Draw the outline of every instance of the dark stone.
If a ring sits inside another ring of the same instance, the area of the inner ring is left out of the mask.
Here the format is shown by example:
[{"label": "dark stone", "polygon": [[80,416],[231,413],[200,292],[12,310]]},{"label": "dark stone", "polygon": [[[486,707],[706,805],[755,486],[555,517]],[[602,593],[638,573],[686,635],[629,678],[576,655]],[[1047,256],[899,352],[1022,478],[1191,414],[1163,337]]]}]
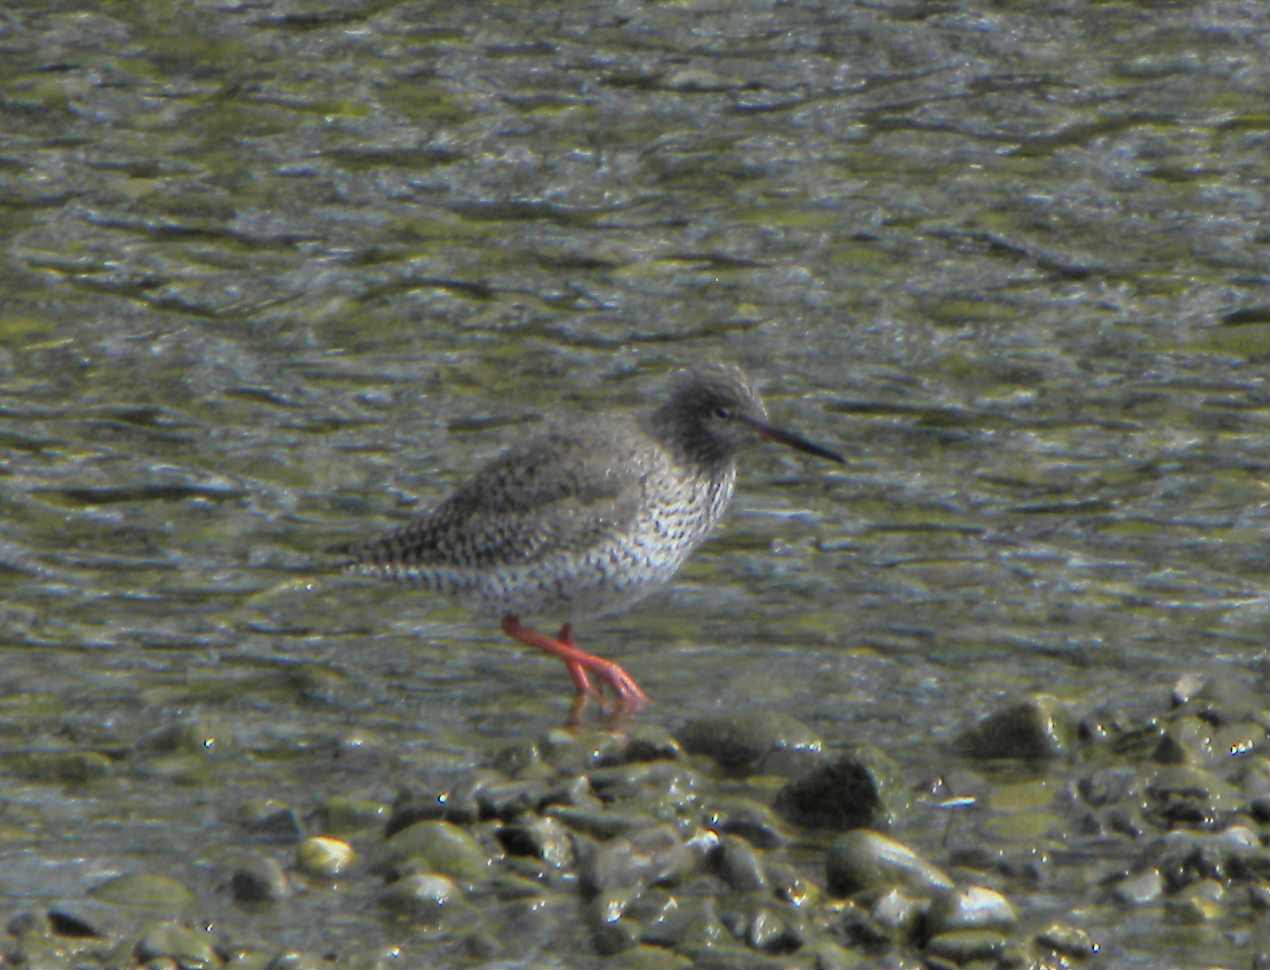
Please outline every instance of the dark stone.
[{"label": "dark stone", "polygon": [[798,825],[846,830],[863,827],[890,828],[909,807],[909,799],[898,768],[893,761],[879,750],[870,746],[863,746],[846,752],[807,775],[784,786],[776,796],[775,807],[781,815]]},{"label": "dark stone", "polygon": [[241,860],[233,869],[230,879],[231,890],[235,899],[241,902],[273,902],[289,895],[290,887],[285,873],[279,863],[270,858],[262,856],[254,856]]},{"label": "dark stone", "polygon": [[981,758],[999,758],[1045,759],[1061,756],[1068,750],[1073,731],[1066,712],[1052,695],[1037,694],[1009,706],[989,716],[961,734],[958,746],[968,755]]}]

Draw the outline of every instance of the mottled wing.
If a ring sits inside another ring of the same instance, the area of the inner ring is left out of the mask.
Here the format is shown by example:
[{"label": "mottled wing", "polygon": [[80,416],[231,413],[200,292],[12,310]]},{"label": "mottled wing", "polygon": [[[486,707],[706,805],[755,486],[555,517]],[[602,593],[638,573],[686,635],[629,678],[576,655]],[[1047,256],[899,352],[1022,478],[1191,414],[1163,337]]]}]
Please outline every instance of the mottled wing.
[{"label": "mottled wing", "polygon": [[385,535],[341,549],[363,566],[382,567],[385,572],[433,567],[477,569],[542,561],[558,554],[574,553],[627,530],[643,504],[644,483],[658,456],[654,446],[630,448],[629,430],[602,425],[590,430],[556,430],[516,446],[478,472],[476,476],[432,511]]}]

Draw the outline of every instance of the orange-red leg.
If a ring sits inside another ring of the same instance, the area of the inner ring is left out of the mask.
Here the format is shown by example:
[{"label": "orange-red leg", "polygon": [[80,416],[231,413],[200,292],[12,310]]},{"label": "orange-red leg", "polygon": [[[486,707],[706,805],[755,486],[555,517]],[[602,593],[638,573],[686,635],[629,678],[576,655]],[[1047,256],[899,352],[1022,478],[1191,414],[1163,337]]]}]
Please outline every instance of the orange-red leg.
[{"label": "orange-red leg", "polygon": [[517,616],[509,614],[502,619],[501,627],[505,634],[525,644],[539,648],[563,661],[579,694],[597,694],[588,677],[588,672],[593,673],[613,690],[623,708],[636,708],[648,702],[649,698],[636,682],[620,665],[582,650],[574,642],[571,625],[566,623],[554,639],[522,625]]}]

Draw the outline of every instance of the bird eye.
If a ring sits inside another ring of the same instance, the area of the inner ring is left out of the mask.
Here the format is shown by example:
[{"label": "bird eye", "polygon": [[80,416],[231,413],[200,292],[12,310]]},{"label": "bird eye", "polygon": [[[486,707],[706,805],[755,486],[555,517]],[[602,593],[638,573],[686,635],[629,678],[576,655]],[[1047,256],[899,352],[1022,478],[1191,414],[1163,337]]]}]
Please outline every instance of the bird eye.
[{"label": "bird eye", "polygon": [[717,406],[713,412],[714,417],[721,420],[726,420],[731,418],[731,412],[728,408],[721,406]]}]

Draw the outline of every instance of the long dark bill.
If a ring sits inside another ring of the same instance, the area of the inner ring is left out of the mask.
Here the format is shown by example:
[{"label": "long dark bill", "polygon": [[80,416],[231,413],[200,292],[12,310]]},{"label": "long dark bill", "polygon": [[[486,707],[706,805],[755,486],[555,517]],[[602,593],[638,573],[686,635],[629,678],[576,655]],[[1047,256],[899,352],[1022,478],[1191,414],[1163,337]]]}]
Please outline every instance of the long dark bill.
[{"label": "long dark bill", "polygon": [[842,464],[846,464],[845,460],[842,455],[828,448],[815,443],[796,433],[775,427],[755,419],[745,419],[763,438],[783,444],[804,452]]}]

